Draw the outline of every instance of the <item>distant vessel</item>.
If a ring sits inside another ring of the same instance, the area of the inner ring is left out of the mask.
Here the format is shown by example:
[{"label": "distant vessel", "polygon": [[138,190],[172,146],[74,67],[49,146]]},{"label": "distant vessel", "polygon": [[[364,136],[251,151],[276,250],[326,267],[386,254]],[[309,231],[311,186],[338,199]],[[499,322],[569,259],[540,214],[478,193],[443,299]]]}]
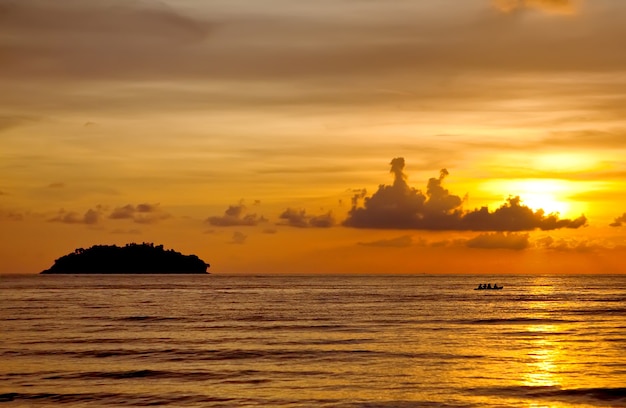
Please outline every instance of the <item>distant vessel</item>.
[{"label": "distant vessel", "polygon": [[476,288],[473,289],[475,290],[499,290],[503,289],[503,286],[499,286],[495,285],[493,287],[489,286],[480,286]]},{"label": "distant vessel", "polygon": [[206,274],[209,265],[195,255],[184,255],[173,250],[164,250],[163,245],[156,246],[151,243],[144,243],[140,244],[133,243],[120,247],[113,245],[97,245],[86,249],[80,248],[56,260],[51,268],[40,273],[45,274]]}]

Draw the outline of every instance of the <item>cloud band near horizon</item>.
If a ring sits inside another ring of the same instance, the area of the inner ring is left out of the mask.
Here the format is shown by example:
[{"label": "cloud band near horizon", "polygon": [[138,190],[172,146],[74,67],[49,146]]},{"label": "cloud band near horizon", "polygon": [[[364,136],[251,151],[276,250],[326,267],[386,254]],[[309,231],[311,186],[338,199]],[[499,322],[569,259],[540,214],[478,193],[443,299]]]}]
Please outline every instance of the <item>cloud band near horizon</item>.
[{"label": "cloud band near horizon", "polygon": [[[443,181],[449,174],[446,169],[442,169],[439,177],[429,179],[426,193],[409,186],[406,181],[403,158],[394,158],[391,163],[391,171],[394,175],[394,185],[380,185],[378,190],[368,198],[363,190],[353,197],[353,205],[343,225],[347,227],[381,229],[404,229],[450,231],[512,231],[551,230],[563,228],[579,228],[587,225],[587,218],[583,215],[575,219],[560,219],[558,214],[546,214],[542,209],[534,211],[523,203],[519,196],[509,197],[504,204],[492,212],[486,207],[467,211],[462,207],[464,199],[451,193],[443,187]],[[364,205],[358,206],[362,200]]]}]

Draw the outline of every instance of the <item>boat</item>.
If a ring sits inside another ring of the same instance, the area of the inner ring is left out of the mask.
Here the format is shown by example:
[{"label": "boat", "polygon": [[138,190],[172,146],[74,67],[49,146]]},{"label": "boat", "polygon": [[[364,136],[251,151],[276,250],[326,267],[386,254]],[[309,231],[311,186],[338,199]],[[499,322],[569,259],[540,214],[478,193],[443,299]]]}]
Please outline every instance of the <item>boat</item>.
[{"label": "boat", "polygon": [[473,289],[475,290],[499,290],[503,289],[503,286],[498,286],[494,285],[493,287],[479,287]]}]

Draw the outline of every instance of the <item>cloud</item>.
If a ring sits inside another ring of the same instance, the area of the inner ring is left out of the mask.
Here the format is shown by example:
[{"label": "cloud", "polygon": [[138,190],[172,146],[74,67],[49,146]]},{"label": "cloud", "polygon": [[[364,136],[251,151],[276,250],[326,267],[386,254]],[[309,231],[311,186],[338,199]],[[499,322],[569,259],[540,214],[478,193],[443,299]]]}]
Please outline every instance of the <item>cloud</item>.
[{"label": "cloud", "polygon": [[[470,1],[442,0],[458,9],[457,13],[445,13],[446,7],[432,7],[431,2],[316,2],[305,11],[301,4],[272,9],[250,2],[243,9],[234,2],[188,2],[177,9],[179,3],[116,0],[104,2],[71,0],[58,1],[22,0],[8,4],[0,15],[2,62],[0,66],[0,81],[6,107],[27,107],[33,113],[49,110],[92,111],[172,111],[198,108],[216,110],[259,109],[296,109],[333,106],[349,109],[373,106],[419,112],[440,110],[492,109],[493,102],[527,98],[531,91],[522,89],[517,79],[530,72],[537,79],[543,74],[563,76],[563,72],[577,71],[575,85],[566,79],[568,101],[584,100],[591,87],[598,88],[598,80],[588,74],[621,71],[626,61],[620,40],[626,33],[619,9],[612,13],[609,7],[596,7],[585,25],[564,20],[548,25],[534,19],[519,19],[512,25],[496,12],[486,13],[490,0]],[[613,80],[608,93],[584,109],[600,111],[620,108],[621,82]],[[533,81],[531,87],[552,97],[559,96],[561,87],[549,76],[547,84]],[[283,172],[280,165],[265,164],[269,171]],[[515,86],[501,86],[504,78],[511,78]],[[77,92],[87,86],[95,92]],[[345,7],[349,3],[354,7],[348,14]]]},{"label": "cloud", "polygon": [[236,244],[244,244],[248,236],[238,231],[237,231],[233,233],[233,234],[231,243]]},{"label": "cloud", "polygon": [[247,208],[242,204],[237,205],[232,205],[228,207],[223,216],[209,216],[206,221],[211,225],[224,227],[237,226],[254,226],[267,221],[263,216],[257,216],[257,214],[245,214]]},{"label": "cloud", "polygon": [[60,182],[56,182],[48,185],[48,188],[52,188],[55,189],[60,188],[64,188],[66,187],[65,183]]},{"label": "cloud", "polygon": [[525,231],[537,229],[546,230],[551,230],[563,228],[569,228],[576,229],[587,225],[587,218],[583,215],[573,220],[569,219],[559,219],[558,214],[550,214],[546,215],[542,209],[535,211],[524,205],[523,206],[520,196],[507,198],[507,202],[493,212],[489,212],[488,207],[483,207],[479,210],[468,212],[463,214],[461,220],[461,225],[470,230],[511,231]]},{"label": "cloud", "polygon": [[0,220],[19,221],[20,221],[24,220],[25,216],[22,212],[7,210],[0,209]]},{"label": "cloud", "polygon": [[118,207],[114,209],[112,213],[109,216],[109,218],[114,219],[132,219],[134,216],[136,210],[134,206],[130,204],[127,205],[122,207]]},{"label": "cloud", "polygon": [[[128,220],[140,224],[151,224],[171,217],[171,215],[162,210],[158,204],[152,204],[145,203],[136,205],[128,204],[124,206],[116,207],[105,217],[114,220]],[[94,209],[89,209],[83,214],[73,211],[60,210],[55,216],[49,219],[50,222],[58,222],[68,224],[81,224],[92,225],[99,224],[103,219],[108,211],[108,208],[102,205],[97,205]]]},{"label": "cloud", "polygon": [[[566,30],[542,27],[537,30],[529,29],[530,22],[505,28],[492,16],[481,12],[485,5],[462,5],[457,13],[450,13],[444,18],[435,11],[436,7],[420,5],[427,2],[349,2],[354,8],[347,14],[342,2],[319,2],[305,11],[300,7],[286,7],[280,10],[261,9],[251,1],[244,9],[221,1],[196,7],[192,17],[158,2],[113,0],[105,2],[70,0],[59,1],[21,0],[6,6],[0,16],[0,25],[6,35],[0,40],[4,55],[2,70],[11,76],[114,79],[197,78],[227,82],[278,80],[289,86],[292,79],[343,77],[352,89],[337,91],[337,83],[331,83],[329,96],[335,100],[351,94],[351,102],[363,98],[353,80],[362,75],[378,78],[388,78],[387,73],[412,73],[409,80],[399,86],[388,86],[394,81],[386,80],[376,88],[397,90],[395,96],[424,88],[432,97],[431,76],[416,83],[416,73],[441,73],[441,67],[462,72],[504,68],[519,71],[537,71],[543,68],[580,69],[610,65],[621,69],[625,57],[618,55],[624,30],[618,13]],[[502,0],[494,3],[499,9],[522,10],[533,8],[544,10],[568,10],[572,1]],[[304,101],[320,96],[322,88],[317,83],[300,97],[288,92],[285,102]],[[245,91],[248,103],[258,103],[259,94],[250,90]],[[357,17],[359,7],[364,7],[363,17]],[[479,2],[447,1],[451,4]],[[583,43],[570,40],[580,36]],[[560,53],[551,52],[557,44]]]},{"label": "cloud", "polygon": [[602,250],[607,248],[597,243],[587,240],[567,239],[563,238],[555,239],[550,236],[546,236],[535,241],[536,247],[561,252],[571,252],[586,253],[598,250]]},{"label": "cloud", "polygon": [[122,220],[126,219],[131,220],[136,223],[145,224],[150,224],[169,218],[171,215],[163,211],[158,204],[153,204],[144,203],[136,205],[128,204],[124,206],[115,208],[110,214],[108,218],[118,220]]},{"label": "cloud", "polygon": [[141,234],[141,231],[137,229],[115,229],[110,232],[113,234],[130,234],[134,235]]},{"label": "cloud", "polygon": [[68,224],[80,224],[93,225],[97,224],[101,221],[103,208],[99,206],[94,209],[89,209],[82,215],[77,212],[73,211],[60,210],[57,215],[49,220],[51,222],[58,222]]},{"label": "cloud", "polygon": [[497,249],[522,250],[529,247],[529,234],[527,233],[522,234],[514,233],[495,232],[493,233],[484,233],[477,236],[466,241],[466,246],[472,248]]},{"label": "cloud", "polygon": [[529,9],[535,9],[547,12],[556,13],[573,13],[576,9],[576,1],[570,0],[493,0],[493,5],[499,10],[506,13],[521,11]]},{"label": "cloud", "polygon": [[44,0],[21,0],[4,4],[0,10],[0,25],[5,35],[0,44],[3,51],[3,71],[17,75],[46,76],[70,76],[74,77],[97,76],[139,75],[142,70],[149,74],[161,63],[173,67],[172,58],[176,58],[185,45],[199,42],[207,36],[211,29],[210,25],[183,15],[161,2],[145,2],[134,0],[112,0],[105,2],[66,0],[55,2]]},{"label": "cloud", "polygon": [[[22,125],[27,122],[32,122],[36,120],[33,117],[14,115],[13,116],[9,115],[0,115],[0,132]],[[0,13],[1,15],[1,8]]]},{"label": "cloud", "polygon": [[315,216],[307,215],[304,209],[299,210],[291,208],[288,208],[278,217],[282,220],[286,220],[286,225],[302,228],[312,227],[321,228],[329,228],[336,224],[331,211],[325,214]]},{"label": "cloud", "polygon": [[622,223],[626,223],[626,212],[620,216],[616,218],[615,219],[613,223],[609,224],[612,227],[621,227],[622,225]]},{"label": "cloud", "polygon": [[412,245],[413,241],[412,237],[409,235],[404,235],[399,237],[390,239],[386,239],[369,242],[359,242],[358,245],[366,246],[379,247],[396,247],[394,248],[408,247]]},{"label": "cloud", "polygon": [[[443,187],[443,181],[449,174],[446,169],[442,169],[438,178],[432,178],[428,180],[426,193],[411,187],[407,184],[404,172],[404,159],[396,158],[391,163],[391,171],[394,175],[394,185],[380,185],[377,191],[370,197],[362,190],[354,195],[352,207],[342,225],[357,228],[440,230],[504,231],[527,231],[536,229],[547,230],[562,228],[578,228],[587,225],[587,219],[582,215],[576,219],[559,219],[558,214],[547,214],[542,210],[535,211],[522,204],[520,197],[509,197],[503,205],[491,213],[486,206],[469,212],[461,207],[466,200],[451,193]],[[364,205],[359,205],[362,200]]]}]

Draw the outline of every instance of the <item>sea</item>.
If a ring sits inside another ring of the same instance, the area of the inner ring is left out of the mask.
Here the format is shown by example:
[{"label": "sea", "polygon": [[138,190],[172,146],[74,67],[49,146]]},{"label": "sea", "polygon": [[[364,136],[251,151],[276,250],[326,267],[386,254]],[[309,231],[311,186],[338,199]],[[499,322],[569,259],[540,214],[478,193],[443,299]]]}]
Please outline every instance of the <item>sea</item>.
[{"label": "sea", "polygon": [[[156,406],[179,407],[337,407],[342,408],[479,407],[626,407],[626,275],[540,275],[487,276],[469,275],[359,276],[230,276],[204,275],[0,275],[0,407],[133,407]],[[502,285],[502,290],[482,291],[474,290],[481,282]]]}]

